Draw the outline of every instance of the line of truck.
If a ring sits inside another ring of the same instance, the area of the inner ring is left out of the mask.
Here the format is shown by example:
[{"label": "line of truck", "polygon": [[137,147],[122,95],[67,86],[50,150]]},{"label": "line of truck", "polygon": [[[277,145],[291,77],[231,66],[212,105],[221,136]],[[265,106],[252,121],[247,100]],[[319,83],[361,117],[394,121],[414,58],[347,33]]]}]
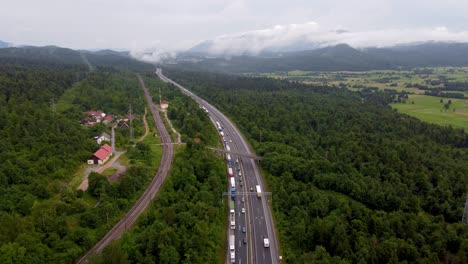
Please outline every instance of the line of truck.
[{"label": "line of truck", "polygon": [[[233,172],[231,155],[228,152],[226,155],[228,175],[230,179],[230,191],[231,199],[229,202],[229,213],[230,229],[234,231],[236,226],[235,217],[235,205],[234,203],[236,194],[235,181],[234,172]],[[233,231],[229,236],[229,248],[230,262],[235,264],[235,236]],[[225,145],[225,149],[229,152],[231,150],[229,146],[225,137],[226,136],[220,123],[217,120],[215,123],[222,141]]]},{"label": "line of truck", "polygon": [[[230,229],[234,231],[236,227],[235,214],[235,204],[236,194],[235,177],[233,169],[233,163],[231,153],[226,153],[225,158],[226,156],[228,176],[230,180],[230,193],[231,199],[229,202],[229,213]],[[229,236],[229,246],[230,262],[235,264],[235,235],[233,231]],[[219,132],[219,134],[225,146],[226,152],[231,152],[231,148],[227,142],[226,138],[226,134],[224,133],[223,128],[217,120],[216,122],[216,126]],[[256,194],[259,199],[262,195],[261,187],[260,185],[256,185]],[[269,242],[268,238],[264,237],[263,240],[265,248],[269,247]],[[239,177],[242,177],[242,175],[238,167],[239,173]],[[236,165],[238,165],[238,159],[236,159]],[[253,187],[249,190],[253,193]],[[244,214],[244,208],[242,208],[243,212]]]}]

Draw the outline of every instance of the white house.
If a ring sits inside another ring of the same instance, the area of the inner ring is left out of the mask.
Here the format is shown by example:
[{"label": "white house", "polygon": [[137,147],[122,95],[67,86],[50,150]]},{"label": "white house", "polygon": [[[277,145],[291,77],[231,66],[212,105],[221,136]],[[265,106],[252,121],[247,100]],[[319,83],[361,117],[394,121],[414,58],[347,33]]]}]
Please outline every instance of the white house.
[{"label": "white house", "polygon": [[98,136],[94,138],[96,139],[96,140],[99,145],[101,145],[103,141],[106,141],[111,142],[111,138],[107,133],[103,133]]}]

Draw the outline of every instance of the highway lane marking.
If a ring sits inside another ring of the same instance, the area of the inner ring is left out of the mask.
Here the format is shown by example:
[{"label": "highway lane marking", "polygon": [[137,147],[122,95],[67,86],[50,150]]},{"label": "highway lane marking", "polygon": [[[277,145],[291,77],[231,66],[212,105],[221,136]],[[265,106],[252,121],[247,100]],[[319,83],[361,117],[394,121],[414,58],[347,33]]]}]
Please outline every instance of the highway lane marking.
[{"label": "highway lane marking", "polygon": [[[237,133],[237,128],[232,123],[224,114],[196,95],[172,80],[162,75],[162,71],[159,67],[156,72],[159,77],[165,81],[173,84],[184,91],[184,93],[191,97],[198,102],[200,102],[208,106],[209,104],[210,114],[217,117],[219,116],[229,124],[233,130],[233,134],[239,135],[240,142],[239,142],[242,147],[246,149],[247,153],[251,153],[251,151],[247,145],[245,140],[243,140],[241,135]],[[258,179],[260,174],[257,165],[253,164],[253,177],[260,181],[259,184],[262,185],[261,179]],[[262,205],[264,213],[269,213],[265,216],[271,220],[267,225],[268,233],[270,233],[270,228],[269,224],[272,223],[271,219],[270,212],[264,211],[269,208],[268,205],[264,206]],[[252,255],[252,261],[255,261],[256,255]],[[252,226],[253,233],[255,233],[255,226]],[[253,247],[256,247],[255,243],[251,243]],[[273,263],[276,263],[274,258],[272,257]],[[273,255],[273,250],[271,252]],[[256,253],[258,252],[254,250]]]}]

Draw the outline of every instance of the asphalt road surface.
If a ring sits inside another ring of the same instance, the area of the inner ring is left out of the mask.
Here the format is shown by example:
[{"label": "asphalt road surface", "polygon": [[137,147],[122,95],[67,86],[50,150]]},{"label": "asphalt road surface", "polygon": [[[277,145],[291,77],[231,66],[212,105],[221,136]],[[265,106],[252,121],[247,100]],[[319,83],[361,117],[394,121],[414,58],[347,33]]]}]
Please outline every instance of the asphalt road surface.
[{"label": "asphalt road surface", "polygon": [[158,133],[159,133],[163,149],[162,159],[159,167],[153,179],[145,191],[130,210],[97,244],[77,261],[77,263],[87,263],[87,259],[91,254],[100,252],[111,242],[121,237],[122,233],[127,229],[128,229],[134,224],[138,217],[147,207],[154,198],[167,176],[173,161],[173,146],[168,132],[158,112],[158,109],[154,103],[142,79],[139,75],[137,76],[144,91],[147,102],[152,112]]},{"label": "asphalt road surface", "polygon": [[[235,174],[236,184],[235,215],[236,213],[236,227],[234,231],[230,229],[228,233],[235,235],[235,263],[279,263],[279,257],[277,245],[277,240],[269,206],[271,200],[271,196],[263,195],[258,199],[255,186],[260,184],[262,192],[265,190],[263,182],[257,162],[252,158],[239,155],[231,155],[233,161],[232,166]],[[229,145],[231,151],[238,153],[243,153],[249,155],[253,154],[248,144],[234,124],[223,114],[207,102],[185,88],[164,76],[161,69],[157,69],[156,73],[161,80],[171,83],[180,88],[183,93],[189,96],[206,108],[213,123],[217,121],[222,125],[226,140],[225,147]],[[270,245],[267,249],[264,246],[264,238],[268,238]],[[229,262],[229,247],[227,250],[226,262]],[[247,228],[246,233],[241,232],[244,225]],[[247,240],[247,244],[243,243],[244,236]],[[245,208],[245,214],[241,213],[242,208]],[[237,158],[240,163],[235,163]]]}]

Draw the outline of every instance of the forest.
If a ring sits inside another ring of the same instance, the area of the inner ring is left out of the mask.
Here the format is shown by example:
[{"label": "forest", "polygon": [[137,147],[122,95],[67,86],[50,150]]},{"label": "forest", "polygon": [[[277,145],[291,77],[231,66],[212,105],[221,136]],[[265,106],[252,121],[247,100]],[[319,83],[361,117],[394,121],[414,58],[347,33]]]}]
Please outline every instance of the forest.
[{"label": "forest", "polygon": [[267,183],[272,193],[274,218],[280,237],[280,248],[286,263],[468,263],[468,226],[461,224],[464,201],[468,184],[468,139],[464,130],[428,124],[411,117],[397,113],[388,106],[392,99],[384,92],[355,92],[335,87],[311,86],[300,83],[262,78],[250,78],[170,70],[166,72],[170,77],[212,103],[234,120],[247,137],[257,153],[264,158],[261,162]]},{"label": "forest", "polygon": [[[225,241],[226,217],[225,206],[221,199],[221,193],[226,189],[227,179],[223,161],[210,150],[204,148],[208,144],[216,144],[220,141],[217,132],[205,112],[200,109],[197,103],[183,94],[175,87],[156,80],[154,74],[146,76],[145,81],[153,96],[155,102],[159,101],[158,88],[161,88],[162,97],[169,101],[170,105],[168,110],[171,121],[182,136],[187,145],[177,148],[174,162],[170,174],[161,190],[149,209],[138,221],[137,225],[122,237],[121,241],[115,242],[106,248],[101,256],[95,256],[90,263],[221,263],[224,259],[224,244],[218,241]],[[192,140],[196,137],[200,137],[203,141],[196,143]]]},{"label": "forest", "polygon": [[[130,207],[151,179],[159,164],[160,148],[155,147],[156,139],[143,141],[128,151],[128,171],[119,181],[110,184],[104,176],[94,173],[89,175],[89,188],[87,192],[80,191],[70,182],[79,168],[96,149],[97,145],[93,139],[99,128],[83,128],[79,122],[85,110],[101,108],[112,113],[127,114],[129,102],[133,103],[135,111],[143,112],[142,92],[135,75],[122,68],[96,67],[91,73],[85,64],[68,60],[66,56],[43,61],[15,58],[16,62],[11,64],[0,55],[0,106],[0,156],[4,164],[0,167],[0,257],[0,263],[72,263],[95,243]],[[117,98],[126,98],[126,101],[117,102]]]}]

